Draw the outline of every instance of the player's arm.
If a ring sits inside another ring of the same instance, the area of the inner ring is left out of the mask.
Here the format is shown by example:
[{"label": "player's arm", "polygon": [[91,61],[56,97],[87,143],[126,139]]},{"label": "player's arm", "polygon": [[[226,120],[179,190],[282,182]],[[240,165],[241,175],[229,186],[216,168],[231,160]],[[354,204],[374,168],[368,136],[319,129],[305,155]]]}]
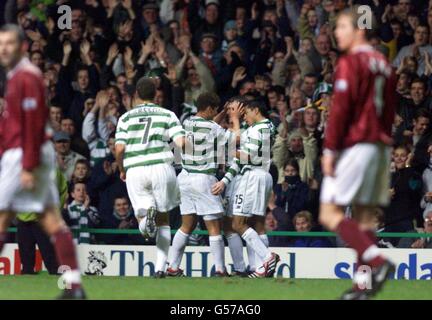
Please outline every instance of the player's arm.
[{"label": "player's arm", "polygon": [[353,68],[345,57],[339,59],[336,71],[335,77],[333,99],[330,113],[326,130],[326,134],[324,142],[324,148],[322,160],[322,168],[324,176],[333,176],[335,163],[338,152],[342,149],[342,142],[350,124],[350,118],[352,113],[350,109],[354,102],[353,92],[357,85],[355,75]]},{"label": "player's arm", "polygon": [[185,131],[181,125],[179,120],[176,115],[172,112],[171,117],[168,126],[168,134],[169,138],[173,141],[176,146],[181,149],[185,152],[186,152],[193,149],[190,143],[186,138],[185,135]]},{"label": "player's arm", "polygon": [[40,79],[31,74],[24,74],[15,80],[21,87],[22,95],[17,102],[22,110],[22,148],[23,152],[21,182],[24,189],[34,189],[34,179],[33,170],[40,164],[41,146],[45,140],[46,112],[44,89],[40,83]]},{"label": "player's arm", "polygon": [[225,188],[233,179],[239,172],[240,170],[240,164],[238,159],[234,157],[232,165],[231,165],[228,169],[223,178],[212,186],[212,194],[217,195],[221,194],[224,190]]},{"label": "player's arm", "polygon": [[117,143],[115,145],[115,157],[117,165],[119,169],[120,175],[120,177],[124,182],[126,178],[126,172],[123,163],[126,146],[125,144]]},{"label": "player's arm", "polygon": [[121,117],[118,122],[116,130],[115,139],[115,157],[117,165],[119,169],[120,175],[120,177],[124,182],[126,178],[126,173],[123,162],[126,149],[126,145],[128,136],[127,131],[127,127],[125,122],[123,118]]}]

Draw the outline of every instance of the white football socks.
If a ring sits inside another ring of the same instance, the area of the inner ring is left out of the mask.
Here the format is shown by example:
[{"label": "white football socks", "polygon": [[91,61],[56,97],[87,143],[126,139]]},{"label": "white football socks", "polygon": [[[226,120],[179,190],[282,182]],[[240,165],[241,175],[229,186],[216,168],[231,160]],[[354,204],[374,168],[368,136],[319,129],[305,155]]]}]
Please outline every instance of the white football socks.
[{"label": "white football socks", "polygon": [[257,254],[261,260],[265,261],[271,258],[271,253],[268,248],[267,248],[263,242],[263,241],[255,230],[251,228],[249,228],[243,233],[242,237],[246,242],[246,243],[250,245]]},{"label": "white football socks", "polygon": [[225,272],[224,243],[222,235],[219,235],[215,236],[209,236],[209,238],[210,250],[213,256],[216,271],[223,272]]},{"label": "white football socks", "polygon": [[247,254],[248,257],[249,271],[253,271],[252,272],[256,270],[256,254],[254,250],[248,242],[246,242]]},{"label": "white football socks", "polygon": [[234,267],[235,271],[241,272],[245,272],[246,268],[246,267],[243,255],[243,243],[240,236],[236,233],[233,233],[226,235],[226,240],[227,238],[228,245],[233,262]]},{"label": "white football socks", "polygon": [[157,231],[156,240],[157,253],[157,257],[155,269],[156,272],[160,271],[165,272],[166,262],[167,264],[168,252],[170,247],[171,237],[170,226],[160,226]]},{"label": "white football socks", "polygon": [[[259,236],[262,241],[267,248],[269,247],[269,243],[268,238],[266,234],[260,234]],[[255,253],[256,265],[260,266],[264,264],[264,262],[259,256],[257,253]]]},{"label": "white football socks", "polygon": [[179,229],[178,229],[176,233],[175,234],[172,245],[170,249],[169,256],[170,268],[176,270],[179,268],[184,251],[189,239],[190,235],[185,233]]}]

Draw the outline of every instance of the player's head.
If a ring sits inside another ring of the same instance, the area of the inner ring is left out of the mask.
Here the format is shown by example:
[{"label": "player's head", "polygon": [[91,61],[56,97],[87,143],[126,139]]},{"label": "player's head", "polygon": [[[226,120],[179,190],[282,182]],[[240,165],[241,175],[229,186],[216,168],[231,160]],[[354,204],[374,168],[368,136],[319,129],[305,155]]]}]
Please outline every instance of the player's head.
[{"label": "player's head", "polygon": [[267,109],[265,103],[264,103],[260,101],[253,100],[244,104],[245,109],[244,118],[244,119],[248,125],[251,125],[258,121],[259,121],[263,118],[267,117]]},{"label": "player's head", "polygon": [[[344,10],[339,13],[336,24],[335,35],[339,49],[342,51],[346,51],[359,44],[365,43],[374,35],[377,23],[375,18],[371,10],[365,12],[362,8],[363,6],[354,6]],[[364,16],[369,15],[371,16]]]},{"label": "player's head", "polygon": [[153,101],[156,94],[156,86],[154,80],[148,77],[143,77],[138,80],[136,87],[136,95],[138,99],[146,101]]},{"label": "player's head", "polygon": [[25,39],[25,35],[22,29],[18,25],[12,24],[6,24],[0,28],[0,64],[7,69],[13,68],[19,61],[27,50],[27,45]]},{"label": "player's head", "polygon": [[220,103],[220,99],[219,99],[218,95],[212,92],[206,92],[201,94],[200,94],[197,99],[196,104],[197,110],[200,115],[207,119],[213,119],[216,115],[217,114]]}]

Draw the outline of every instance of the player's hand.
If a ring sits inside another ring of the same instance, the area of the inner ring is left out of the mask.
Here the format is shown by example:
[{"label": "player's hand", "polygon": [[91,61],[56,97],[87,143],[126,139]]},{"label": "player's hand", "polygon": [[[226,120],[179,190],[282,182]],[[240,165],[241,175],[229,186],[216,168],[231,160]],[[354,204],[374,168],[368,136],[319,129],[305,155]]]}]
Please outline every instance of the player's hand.
[{"label": "player's hand", "polygon": [[124,182],[126,182],[126,172],[125,171],[121,171],[120,174],[120,179]]},{"label": "player's hand", "polygon": [[215,183],[212,187],[211,191],[213,195],[219,195],[223,192],[225,188],[225,184],[221,181]]},{"label": "player's hand", "polygon": [[331,154],[324,154],[322,157],[321,163],[322,167],[322,171],[324,175],[324,176],[328,176],[333,177],[334,175],[335,160],[335,156]]},{"label": "player's hand", "polygon": [[33,190],[35,187],[35,178],[33,173],[29,171],[25,170],[23,170],[21,174],[21,185],[23,189],[28,190]]}]

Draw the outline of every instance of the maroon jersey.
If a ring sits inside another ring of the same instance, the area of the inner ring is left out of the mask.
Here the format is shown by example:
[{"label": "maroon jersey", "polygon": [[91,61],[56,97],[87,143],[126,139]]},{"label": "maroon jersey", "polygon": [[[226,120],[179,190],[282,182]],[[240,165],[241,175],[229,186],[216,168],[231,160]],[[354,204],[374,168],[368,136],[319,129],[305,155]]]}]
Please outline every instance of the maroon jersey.
[{"label": "maroon jersey", "polygon": [[39,69],[30,62],[27,58],[23,58],[7,75],[7,81],[5,97],[5,107],[0,119],[1,136],[0,139],[0,149],[1,153],[13,148],[22,148],[23,153],[22,160],[23,169],[27,170],[31,170],[39,165],[40,159],[41,146],[48,139],[45,132],[48,118],[48,109],[45,103],[45,88],[43,78]]},{"label": "maroon jersey", "polygon": [[339,151],[358,143],[363,142],[375,143],[380,142],[387,144],[392,144],[391,131],[395,113],[395,103],[396,81],[394,73],[391,66],[383,55],[369,46],[362,46],[356,48],[350,53],[340,57],[335,71],[334,92],[327,128],[325,133],[324,148],[334,151]]}]

